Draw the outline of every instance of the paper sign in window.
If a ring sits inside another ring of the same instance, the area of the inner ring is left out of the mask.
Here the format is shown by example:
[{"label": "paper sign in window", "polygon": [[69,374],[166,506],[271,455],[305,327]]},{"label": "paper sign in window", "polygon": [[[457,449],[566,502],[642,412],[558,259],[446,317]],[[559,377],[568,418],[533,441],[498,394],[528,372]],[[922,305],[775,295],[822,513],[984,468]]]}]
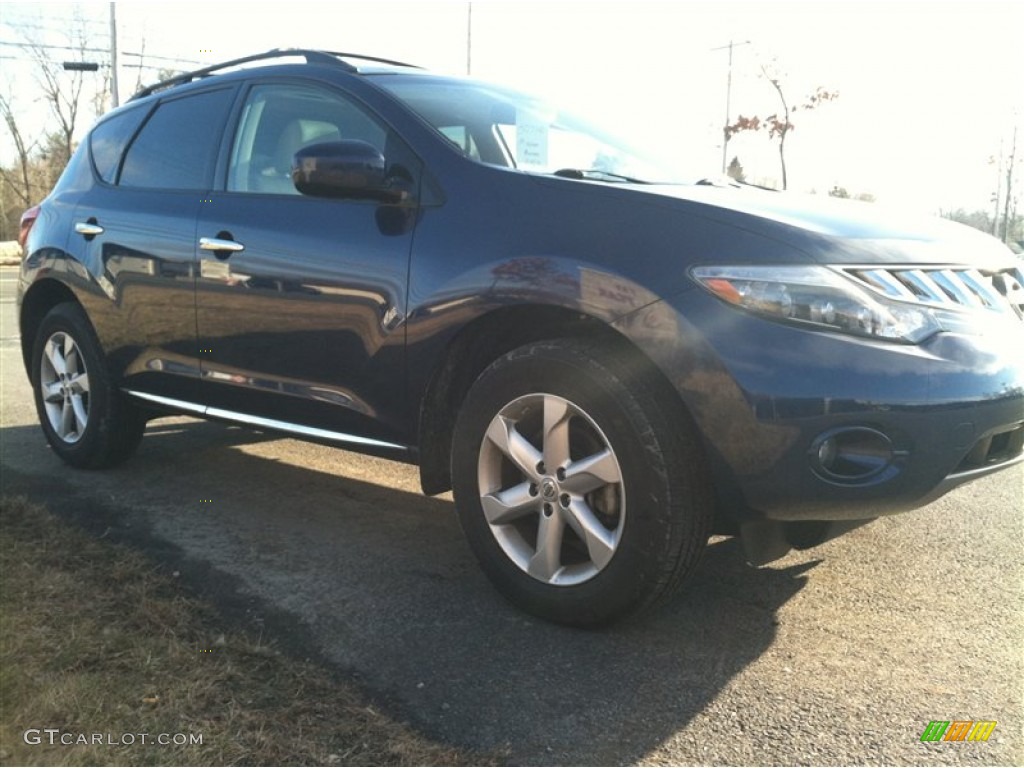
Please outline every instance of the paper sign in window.
[{"label": "paper sign in window", "polygon": [[538,166],[545,167],[548,163],[548,124],[527,113],[519,111],[516,118],[516,158],[519,166]]}]

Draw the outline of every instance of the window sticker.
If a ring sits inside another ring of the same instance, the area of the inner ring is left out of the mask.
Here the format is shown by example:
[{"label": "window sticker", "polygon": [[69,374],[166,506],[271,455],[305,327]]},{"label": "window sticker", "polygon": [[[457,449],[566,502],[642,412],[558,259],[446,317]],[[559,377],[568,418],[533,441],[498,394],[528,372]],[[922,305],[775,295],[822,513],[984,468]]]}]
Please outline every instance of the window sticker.
[{"label": "window sticker", "polygon": [[516,117],[516,155],[517,163],[520,167],[527,166],[546,167],[548,163],[548,136],[549,126],[547,122],[539,119],[535,115],[523,110],[517,110]]}]

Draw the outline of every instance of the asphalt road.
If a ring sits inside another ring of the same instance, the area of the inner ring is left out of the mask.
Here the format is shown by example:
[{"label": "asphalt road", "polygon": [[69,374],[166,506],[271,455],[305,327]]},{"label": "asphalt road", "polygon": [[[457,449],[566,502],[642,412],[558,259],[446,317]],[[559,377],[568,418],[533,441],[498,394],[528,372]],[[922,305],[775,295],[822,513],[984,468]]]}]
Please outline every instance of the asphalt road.
[{"label": "asphalt road", "polygon": [[[512,764],[1023,764],[1024,751],[1024,472],[1018,469],[965,486],[921,511],[875,522],[831,543],[758,569],[746,565],[733,541],[716,540],[690,589],[658,614],[602,632],[573,631],[532,620],[504,603],[481,574],[461,536],[450,500],[421,497],[413,468],[328,448],[187,419],[153,421],[137,456],[117,470],[94,474],[65,468],[48,449],[38,427],[18,350],[11,269],[0,271],[0,362],[2,369],[0,452],[4,491],[24,493],[97,532],[138,545],[176,568],[191,585],[212,596],[233,619],[264,628],[267,636],[292,652],[318,656],[359,681],[379,703],[433,736],[462,746],[504,750]],[[922,743],[918,739],[930,720],[997,720],[997,727],[986,743]]]}]

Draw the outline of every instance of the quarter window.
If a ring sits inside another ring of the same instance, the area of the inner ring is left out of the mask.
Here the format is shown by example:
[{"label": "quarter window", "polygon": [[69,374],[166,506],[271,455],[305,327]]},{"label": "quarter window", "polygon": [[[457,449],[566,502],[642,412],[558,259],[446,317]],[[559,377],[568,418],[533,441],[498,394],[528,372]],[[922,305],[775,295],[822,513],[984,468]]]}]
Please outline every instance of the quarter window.
[{"label": "quarter window", "polygon": [[140,107],[119,113],[101,123],[91,132],[89,141],[92,158],[96,171],[103,181],[111,184],[115,182],[120,161],[126,147],[138,128],[148,111],[145,107]]},{"label": "quarter window", "polygon": [[456,146],[468,156],[476,160],[480,160],[480,153],[475,141],[466,126],[462,125],[454,125],[452,126],[439,126],[438,130]]}]

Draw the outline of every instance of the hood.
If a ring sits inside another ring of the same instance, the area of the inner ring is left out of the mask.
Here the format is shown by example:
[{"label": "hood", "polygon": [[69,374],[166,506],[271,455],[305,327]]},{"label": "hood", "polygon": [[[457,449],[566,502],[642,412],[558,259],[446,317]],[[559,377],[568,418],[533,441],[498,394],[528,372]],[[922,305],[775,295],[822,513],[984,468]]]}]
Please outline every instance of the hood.
[{"label": "hood", "polygon": [[692,213],[784,240],[822,262],[835,263],[877,262],[923,264],[973,264],[990,267],[1017,263],[1013,253],[997,239],[970,227],[945,219],[907,212],[879,204],[787,192],[768,191],[752,187],[697,185],[629,185],[635,191],[690,203],[687,207]]}]

